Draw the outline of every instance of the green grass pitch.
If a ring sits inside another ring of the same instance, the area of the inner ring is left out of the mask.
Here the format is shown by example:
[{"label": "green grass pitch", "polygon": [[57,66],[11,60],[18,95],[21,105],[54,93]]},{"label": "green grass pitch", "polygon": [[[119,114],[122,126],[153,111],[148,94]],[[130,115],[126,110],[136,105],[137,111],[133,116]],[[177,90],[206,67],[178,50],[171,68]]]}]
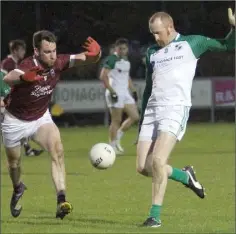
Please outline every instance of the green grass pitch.
[{"label": "green grass pitch", "polygon": [[9,209],[9,202],[12,190],[7,171],[5,153],[2,154],[1,163],[1,223],[2,233],[129,233],[235,233],[235,147],[234,124],[190,124],[182,141],[175,149],[170,158],[170,164],[180,168],[189,164],[194,166],[199,180],[206,187],[207,199],[201,200],[191,191],[180,184],[173,181],[169,181],[162,212],[162,226],[158,229],[143,228],[139,226],[147,217],[151,203],[151,180],[137,174],[135,167],[135,147],[133,143],[136,137],[136,128],[131,129],[124,137],[123,144],[127,155],[117,158],[113,168],[103,171],[99,171],[91,166],[88,159],[88,151],[93,144],[107,141],[107,129],[101,127],[61,129],[62,138],[64,143],[67,174],[67,198],[73,205],[74,209],[72,213],[63,220],[55,220],[56,199],[50,173],[50,159],[45,152],[42,156],[29,158],[23,156],[23,180],[28,188],[21,202],[23,209],[21,216],[17,218],[12,218]]}]

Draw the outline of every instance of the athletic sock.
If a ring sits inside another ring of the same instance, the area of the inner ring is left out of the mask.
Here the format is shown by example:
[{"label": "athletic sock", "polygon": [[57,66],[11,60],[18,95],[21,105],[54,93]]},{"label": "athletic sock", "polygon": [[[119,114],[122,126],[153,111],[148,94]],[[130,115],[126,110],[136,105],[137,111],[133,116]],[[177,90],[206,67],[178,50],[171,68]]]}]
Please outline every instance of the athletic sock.
[{"label": "athletic sock", "polygon": [[117,134],[116,139],[119,140],[121,139],[124,133],[124,132],[119,129],[117,132]]},{"label": "athletic sock", "polygon": [[116,147],[116,140],[114,140],[110,142],[110,144],[113,148]]},{"label": "athletic sock", "polygon": [[57,194],[57,204],[59,204],[66,201],[65,198],[65,192],[63,191],[59,191]]},{"label": "athletic sock", "polygon": [[187,173],[186,172],[176,168],[173,168],[172,174],[169,177],[169,179],[173,179],[172,180],[180,182],[187,185],[188,183],[189,177]]},{"label": "athletic sock", "polygon": [[19,193],[21,189],[21,181],[20,183],[14,186],[14,191],[15,193]]},{"label": "athletic sock", "polygon": [[27,143],[29,142],[25,142],[24,144],[24,148],[26,152],[30,150],[31,148],[29,144]]},{"label": "athletic sock", "polygon": [[153,217],[154,218],[158,221],[160,220],[160,216],[161,208],[163,206],[157,205],[152,205],[152,208],[151,206],[149,217]]}]

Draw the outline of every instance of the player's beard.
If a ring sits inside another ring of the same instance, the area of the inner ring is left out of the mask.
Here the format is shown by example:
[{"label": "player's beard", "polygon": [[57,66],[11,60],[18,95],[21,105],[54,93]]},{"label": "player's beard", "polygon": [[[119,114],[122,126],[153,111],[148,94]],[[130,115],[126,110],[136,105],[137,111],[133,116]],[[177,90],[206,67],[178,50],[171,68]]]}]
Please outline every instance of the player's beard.
[{"label": "player's beard", "polygon": [[54,66],[55,62],[55,60],[53,63],[49,64],[50,63],[45,63],[44,61],[39,58],[38,59],[39,61],[42,66],[47,69],[48,68],[50,68]]}]

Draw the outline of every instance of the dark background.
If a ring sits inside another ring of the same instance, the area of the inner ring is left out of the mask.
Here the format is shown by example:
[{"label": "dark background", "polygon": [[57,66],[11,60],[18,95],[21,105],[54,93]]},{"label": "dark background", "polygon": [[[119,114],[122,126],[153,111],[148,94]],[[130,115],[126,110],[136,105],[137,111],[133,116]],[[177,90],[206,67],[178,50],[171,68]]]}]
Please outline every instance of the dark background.
[{"label": "dark background", "polygon": [[[32,54],[32,36],[35,31],[45,29],[53,31],[58,38],[58,53],[70,53],[74,54],[82,51],[81,45],[89,35],[94,37],[102,47],[103,57],[109,54],[109,47],[118,37],[126,37],[130,43],[130,57],[132,68],[131,74],[134,79],[144,79],[145,68],[142,59],[148,46],[155,43],[151,34],[149,33],[148,24],[149,17],[156,11],[166,11],[173,17],[177,31],[183,34],[199,34],[216,38],[224,38],[230,30],[230,26],[228,22],[227,8],[230,7],[234,8],[234,1],[230,1],[206,2],[208,1],[188,2],[155,1],[149,2],[83,2],[31,2],[25,1],[19,2],[5,1],[1,3],[1,55],[2,59],[8,55],[8,41],[14,39],[24,39],[27,44],[27,55]],[[207,52],[199,61],[196,72],[197,80],[206,77],[235,76],[235,51],[230,52]],[[73,68],[67,71],[61,76],[62,80],[70,80],[97,79],[98,72],[100,64],[95,64],[88,67]],[[234,120],[235,111],[231,110],[220,110],[216,115],[219,120]],[[209,110],[198,112],[192,111],[191,119],[198,120],[205,120],[209,119],[210,114]],[[87,114],[85,118],[80,116],[76,119],[88,121],[89,118],[97,122],[99,117],[101,122],[104,116],[90,115]],[[74,117],[69,123],[75,121]],[[69,116],[64,116],[67,121]]]},{"label": "dark background", "polygon": [[[119,37],[127,37],[130,41],[130,54],[132,65],[132,76],[136,78],[143,78],[144,73],[144,69],[141,58],[144,54],[147,47],[154,42],[153,38],[148,29],[148,19],[154,12],[164,10],[171,14],[174,20],[176,28],[181,34],[199,34],[217,38],[222,38],[226,36],[230,29],[227,16],[227,7],[234,7],[234,1],[210,2],[203,1],[195,2],[173,2],[169,1],[137,2],[53,2],[29,2],[25,1],[9,2],[3,1],[1,9],[2,22],[1,55],[3,59],[8,53],[8,44],[9,40],[19,38],[25,40],[28,46],[27,55],[32,54],[32,34],[36,31],[42,29],[47,29],[52,31],[58,36],[58,53],[75,53],[81,51],[81,45],[88,36],[93,36],[102,46],[103,52],[103,56],[107,56],[109,46]],[[197,76],[234,76],[234,52],[226,52],[224,53],[207,53],[201,60],[197,69]],[[72,71],[70,77],[66,76],[69,79],[83,78],[84,77],[94,79],[97,75],[97,68],[96,66],[87,71]]]}]

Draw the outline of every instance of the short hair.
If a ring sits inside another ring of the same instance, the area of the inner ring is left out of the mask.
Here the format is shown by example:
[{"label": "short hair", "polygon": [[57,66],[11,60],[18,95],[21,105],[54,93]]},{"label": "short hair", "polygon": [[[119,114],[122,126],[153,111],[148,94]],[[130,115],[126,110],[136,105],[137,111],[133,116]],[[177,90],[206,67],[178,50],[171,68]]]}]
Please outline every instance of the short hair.
[{"label": "short hair", "polygon": [[119,46],[124,44],[128,45],[129,43],[128,39],[124,38],[120,38],[116,40],[115,45],[115,46]]},{"label": "short hair", "polygon": [[152,24],[158,17],[163,23],[166,19],[167,20],[173,24],[173,20],[172,18],[168,13],[164,12],[157,12],[155,13],[151,16],[149,20],[149,24]]},{"label": "short hair", "polygon": [[39,49],[40,49],[41,45],[41,43],[43,40],[47,40],[45,41],[56,43],[57,41],[57,39],[55,35],[51,32],[46,30],[41,30],[43,31],[38,31],[34,33],[33,38],[33,47]]},{"label": "short hair", "polygon": [[10,52],[12,52],[19,49],[19,47],[24,47],[22,48],[26,49],[26,45],[25,41],[18,39],[14,40],[13,40],[9,42],[9,48]]}]

